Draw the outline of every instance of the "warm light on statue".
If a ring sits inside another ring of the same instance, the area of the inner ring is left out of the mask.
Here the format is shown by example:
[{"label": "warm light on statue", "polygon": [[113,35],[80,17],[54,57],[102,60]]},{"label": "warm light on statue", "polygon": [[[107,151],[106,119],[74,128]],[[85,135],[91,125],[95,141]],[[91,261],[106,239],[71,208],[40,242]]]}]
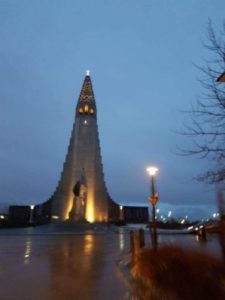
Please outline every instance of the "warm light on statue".
[{"label": "warm light on statue", "polygon": [[88,199],[86,210],[86,220],[91,223],[93,223],[95,220],[94,214],[94,210],[93,201],[90,199]]}]

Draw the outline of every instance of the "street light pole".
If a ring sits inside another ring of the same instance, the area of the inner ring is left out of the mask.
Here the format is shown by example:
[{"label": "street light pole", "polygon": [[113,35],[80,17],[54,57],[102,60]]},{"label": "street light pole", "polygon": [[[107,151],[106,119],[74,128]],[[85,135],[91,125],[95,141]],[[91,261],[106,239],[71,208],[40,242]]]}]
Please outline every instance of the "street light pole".
[{"label": "street light pole", "polygon": [[152,217],[153,233],[152,235],[153,239],[153,248],[155,248],[156,250],[158,242],[157,237],[156,220],[156,204],[153,198],[154,196],[155,198],[155,179],[154,175],[151,175],[151,188],[152,202],[151,200],[152,204]]},{"label": "street light pole", "polygon": [[156,204],[158,200],[158,196],[155,189],[155,176],[158,170],[156,167],[149,167],[148,169],[147,167],[147,172],[148,172],[150,176],[151,185],[150,192],[151,190],[151,195],[149,198],[150,202],[152,205],[152,229],[150,225],[150,229],[152,241],[152,245],[154,250],[158,249],[157,248],[158,242],[157,230],[156,225]]}]

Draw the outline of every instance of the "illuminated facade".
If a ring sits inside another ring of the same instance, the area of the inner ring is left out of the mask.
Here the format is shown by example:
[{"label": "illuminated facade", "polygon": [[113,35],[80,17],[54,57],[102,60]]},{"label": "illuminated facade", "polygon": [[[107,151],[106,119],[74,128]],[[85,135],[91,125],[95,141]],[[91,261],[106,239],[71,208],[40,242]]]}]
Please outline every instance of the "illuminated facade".
[{"label": "illuminated facade", "polygon": [[113,212],[114,216],[120,208],[110,199],[105,185],[99,138],[97,122],[97,113],[96,104],[89,71],[87,71],[83,84],[77,104],[75,115],[75,121],[73,127],[68,150],[59,182],[57,187],[51,199],[51,219],[63,221],[68,220],[76,222],[77,221],[99,222],[108,221]]}]

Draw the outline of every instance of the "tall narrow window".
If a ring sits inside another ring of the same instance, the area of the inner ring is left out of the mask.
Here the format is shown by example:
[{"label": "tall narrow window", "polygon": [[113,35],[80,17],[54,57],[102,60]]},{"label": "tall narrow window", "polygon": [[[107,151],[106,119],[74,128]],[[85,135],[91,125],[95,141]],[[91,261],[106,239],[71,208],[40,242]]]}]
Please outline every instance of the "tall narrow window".
[{"label": "tall narrow window", "polygon": [[94,109],[92,107],[90,110],[90,114],[94,114]]},{"label": "tall narrow window", "polygon": [[79,113],[83,113],[83,108],[79,108]]},{"label": "tall narrow window", "polygon": [[84,108],[84,112],[87,113],[88,113],[89,109],[88,105],[86,104]]}]

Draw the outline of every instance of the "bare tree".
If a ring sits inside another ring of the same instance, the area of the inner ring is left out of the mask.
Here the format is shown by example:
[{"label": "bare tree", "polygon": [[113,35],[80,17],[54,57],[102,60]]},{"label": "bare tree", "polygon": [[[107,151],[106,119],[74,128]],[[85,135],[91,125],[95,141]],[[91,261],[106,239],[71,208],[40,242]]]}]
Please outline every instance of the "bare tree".
[{"label": "bare tree", "polygon": [[198,180],[211,184],[216,184],[218,208],[220,213],[219,233],[219,240],[224,261],[224,268],[225,266],[225,184],[224,186],[225,178],[225,21],[220,31],[216,34],[211,22],[209,20],[208,29],[207,43],[204,43],[204,47],[208,50],[211,55],[210,59],[206,60],[203,67],[198,67],[202,73],[202,78],[200,82],[204,91],[201,96],[197,101],[194,107],[188,112],[191,116],[190,121],[190,125],[186,125],[182,133],[184,135],[191,138],[193,142],[191,149],[181,149],[181,153],[184,155],[194,155],[207,160],[210,161],[209,168],[197,177]]},{"label": "bare tree", "polygon": [[207,35],[207,43],[204,43],[204,47],[210,51],[211,58],[205,61],[204,67],[198,67],[202,73],[202,79],[200,80],[203,90],[201,97],[197,101],[194,107],[188,112],[191,116],[190,121],[190,125],[186,125],[182,133],[182,134],[191,138],[193,143],[191,148],[187,149],[181,149],[181,153],[184,155],[195,155],[201,158],[207,159],[212,162],[210,167],[197,177],[198,180],[210,183],[222,182],[225,178],[225,82],[220,82],[221,78],[221,74],[225,71],[225,21],[220,32],[216,35],[211,22],[209,20]]}]

